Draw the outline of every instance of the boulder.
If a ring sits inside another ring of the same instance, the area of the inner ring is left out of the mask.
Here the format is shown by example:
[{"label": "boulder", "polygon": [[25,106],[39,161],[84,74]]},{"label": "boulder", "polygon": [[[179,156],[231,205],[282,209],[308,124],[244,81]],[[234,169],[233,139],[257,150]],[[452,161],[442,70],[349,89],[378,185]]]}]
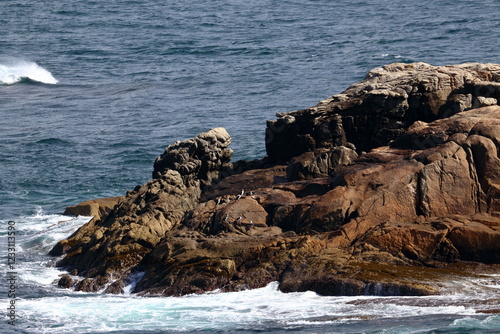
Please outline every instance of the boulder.
[{"label": "boulder", "polygon": [[355,150],[351,147],[340,146],[332,149],[320,149],[313,152],[307,152],[297,157],[291,159],[287,168],[287,179],[291,181],[315,178],[328,176],[332,174],[337,170],[339,166],[347,165],[353,162],[358,156]]},{"label": "boulder", "polygon": [[62,215],[79,216],[91,216],[95,219],[98,220],[107,215],[123,198],[123,196],[116,197],[112,197],[96,199],[91,200],[83,202],[74,206],[67,207]]},{"label": "boulder", "polygon": [[67,274],[63,274],[59,280],[58,281],[57,285],[62,288],[67,288],[67,289],[72,287],[74,283],[74,280]]},{"label": "boulder", "polygon": [[153,179],[159,178],[168,170],[175,170],[184,178],[189,178],[201,181],[208,185],[212,180],[217,178],[219,172],[230,159],[233,153],[229,146],[231,142],[231,137],[224,128],[215,128],[207,132],[200,134],[194,138],[182,141],[178,141],[168,147],[162,155],[156,159],[154,164]]}]

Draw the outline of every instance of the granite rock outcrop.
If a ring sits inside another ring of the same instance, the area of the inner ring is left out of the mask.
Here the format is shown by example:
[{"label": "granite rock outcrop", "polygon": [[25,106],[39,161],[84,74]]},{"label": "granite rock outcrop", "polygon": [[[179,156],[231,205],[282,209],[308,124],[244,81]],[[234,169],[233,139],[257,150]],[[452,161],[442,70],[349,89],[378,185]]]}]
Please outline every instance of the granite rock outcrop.
[{"label": "granite rock outcrop", "polygon": [[[65,253],[65,257],[57,263],[87,278],[77,284],[76,290],[97,291],[109,285],[111,278],[120,281],[125,279],[144,256],[150,253],[169,230],[181,222],[187,212],[194,209],[198,203],[203,187],[217,177],[218,169],[223,167],[230,159],[232,152],[228,147],[230,143],[230,137],[224,128],[215,128],[192,139],[177,142],[169,146],[155,163],[154,179],[126,194],[107,216],[94,218],[68,238],[57,243],[49,254],[57,256]],[[169,163],[164,161],[167,156]]]},{"label": "granite rock outcrop", "polygon": [[266,138],[267,157],[257,161],[230,163],[229,134],[219,127],[189,140],[173,143],[155,162],[152,180],[130,192],[106,216],[95,218],[66,240],[59,241],[50,254],[62,257],[57,265],[77,272],[83,279],[77,282],[64,277],[58,285],[86,291],[121,292],[130,274],[142,272],[142,279],[135,285],[135,292],[145,295],[180,295],[214,290],[229,291],[260,287],[277,280],[282,291],[312,290],[324,295],[421,295],[441,293],[450,277],[476,276],[483,272],[500,270],[500,108],[500,64],[469,64],[437,67],[422,63],[410,64],[392,64],[370,71],[364,80],[312,108],[279,115],[277,120],[268,122]]},{"label": "granite rock outcrop", "polygon": [[387,145],[390,141],[397,138],[416,121],[430,122],[440,118],[445,118],[467,109],[497,104],[500,92],[498,65],[472,63],[448,66],[434,66],[424,63],[414,63],[410,64],[396,63],[371,70],[362,81],[351,86],[343,92],[322,101],[316,106],[302,110],[280,114],[277,120],[268,121],[266,132],[266,147],[269,158],[275,161],[287,161],[292,157],[308,152],[313,152],[317,149],[331,149],[351,142],[360,152]]}]

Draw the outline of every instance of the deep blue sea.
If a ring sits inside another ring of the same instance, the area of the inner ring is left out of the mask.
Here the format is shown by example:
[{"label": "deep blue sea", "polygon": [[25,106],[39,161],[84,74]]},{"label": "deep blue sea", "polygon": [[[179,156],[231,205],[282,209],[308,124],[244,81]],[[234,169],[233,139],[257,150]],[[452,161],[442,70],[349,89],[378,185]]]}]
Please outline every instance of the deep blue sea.
[{"label": "deep blue sea", "polygon": [[[2,0],[0,6],[0,245],[3,279],[0,285],[0,333],[161,333],[196,332],[219,333],[474,333],[500,333],[500,316],[475,313],[483,306],[474,301],[483,298],[500,300],[500,275],[489,276],[480,281],[460,282],[450,280],[449,295],[427,298],[321,297],[312,293],[282,294],[274,284],[262,289],[227,294],[217,293],[177,298],[141,298],[130,294],[119,296],[78,293],[56,288],[53,283],[61,272],[53,268],[47,250],[87,220],[84,216],[71,220],[61,215],[65,207],[93,198],[121,195],[150,179],[154,160],[173,141],[186,139],[214,127],[224,126],[233,138],[234,160],[262,158],[265,154],[264,141],[265,121],[279,113],[309,107],[361,80],[370,69],[393,62],[423,62],[440,65],[468,62],[500,62],[500,0],[487,0],[476,2],[455,0],[391,1],[265,0],[253,1],[231,0],[194,1],[123,0],[92,1]],[[9,288],[7,271],[16,271],[16,327],[8,325]],[[16,222],[16,267],[7,267],[8,220]]]}]

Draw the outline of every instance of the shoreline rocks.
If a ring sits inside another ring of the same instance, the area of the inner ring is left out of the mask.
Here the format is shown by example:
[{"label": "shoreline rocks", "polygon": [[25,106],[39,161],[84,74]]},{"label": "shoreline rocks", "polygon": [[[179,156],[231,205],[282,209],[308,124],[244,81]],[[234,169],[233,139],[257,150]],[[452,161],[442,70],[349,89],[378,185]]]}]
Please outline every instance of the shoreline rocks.
[{"label": "shoreline rocks", "polygon": [[108,214],[94,219],[54,247],[50,254],[63,257],[56,263],[60,267],[77,271],[83,280],[75,282],[64,279],[58,285],[84,291],[121,292],[131,274],[145,272],[133,291],[145,295],[181,295],[215,290],[230,291],[261,287],[276,280],[284,292],[312,290],[326,295],[424,295],[440,293],[451,274],[465,277],[477,275],[477,269],[498,271],[500,267],[500,108],[500,64],[469,64],[436,67],[421,63],[411,64],[392,64],[370,71],[364,80],[312,108],[279,115],[277,121],[269,121],[266,136],[267,157],[259,161],[230,163],[230,137],[224,129],[217,128],[190,139],[170,145],[154,164],[153,179],[124,196]]},{"label": "shoreline rocks", "polygon": [[[83,226],[67,239],[58,242],[49,254],[55,256],[66,255],[56,265],[70,269],[87,278],[77,284],[76,289],[86,291],[96,291],[109,283],[112,276],[115,281],[124,281],[138,263],[155,248],[165,234],[182,220],[187,212],[195,208],[198,203],[202,186],[217,177],[218,169],[228,162],[232,153],[227,147],[230,143],[230,138],[225,129],[215,128],[192,139],[176,143],[166,148],[165,152],[155,163],[156,178],[128,193],[118,203],[108,215],[99,219],[93,219]],[[165,165],[162,160],[166,155],[173,161],[172,166]]]},{"label": "shoreline rocks", "polygon": [[67,207],[62,215],[77,216],[92,216],[98,220],[110,213],[113,208],[117,205],[119,201],[123,199],[123,196],[116,197],[111,197],[95,199],[86,201],[78,204],[74,206]]}]

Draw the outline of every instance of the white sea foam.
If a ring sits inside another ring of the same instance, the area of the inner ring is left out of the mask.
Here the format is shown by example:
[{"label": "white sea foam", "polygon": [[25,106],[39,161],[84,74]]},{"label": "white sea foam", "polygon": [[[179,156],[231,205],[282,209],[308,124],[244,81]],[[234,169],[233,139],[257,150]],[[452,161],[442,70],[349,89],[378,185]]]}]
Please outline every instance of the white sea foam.
[{"label": "white sea foam", "polygon": [[124,288],[124,295],[131,295],[131,293],[134,289],[137,284],[143,277],[145,273],[146,272],[139,272],[129,275],[128,279],[126,280],[130,283]]},{"label": "white sea foam", "polygon": [[[58,279],[61,272],[52,265],[55,259],[46,255],[56,242],[66,238],[82,225],[89,221],[92,217],[73,217],[53,214],[51,215],[45,213],[41,207],[37,207],[35,214],[28,216],[23,216],[16,220],[16,254],[17,260],[16,269],[20,282],[24,284],[29,284],[40,287],[52,287],[54,282]],[[1,253],[5,252],[5,249],[1,249]]]},{"label": "white sea foam", "polygon": [[33,284],[39,286],[52,286],[59,277],[61,271],[53,267],[47,267],[45,263],[32,263],[31,266],[18,271],[19,275],[20,282],[28,284]]},{"label": "white sea foam", "polygon": [[75,217],[56,214],[47,214],[41,206],[37,206],[33,215],[27,216],[22,216],[19,221],[18,228],[22,229],[22,230],[26,236],[23,240],[27,240],[42,235],[47,235],[54,236],[55,238],[63,236],[63,238],[68,236],[68,233],[72,232],[82,225],[88,222],[93,217],[81,216]]},{"label": "white sea foam", "polygon": [[58,80],[54,78],[52,74],[47,70],[36,63],[31,61],[21,60],[0,60],[0,84],[7,85],[11,85],[19,82],[24,79],[28,79],[37,82],[48,84],[57,84]]},{"label": "white sea foam", "polygon": [[[310,292],[285,294],[278,291],[276,283],[272,283],[264,288],[231,293],[216,293],[201,295],[191,295],[182,297],[148,298],[133,296],[114,296],[77,293],[73,296],[36,298],[22,301],[21,318],[40,333],[84,333],[90,331],[116,331],[127,330],[132,331],[161,330],[169,332],[184,331],[206,331],[245,330],[265,328],[266,324],[274,324],[282,328],[292,328],[368,321],[372,319],[384,319],[427,316],[439,314],[456,315],[469,318],[475,316],[474,310],[463,306],[449,305],[439,306],[418,306],[418,301],[413,305],[402,305],[394,303],[395,299],[368,297],[322,297]],[[444,297],[434,297],[443,301]]]}]

